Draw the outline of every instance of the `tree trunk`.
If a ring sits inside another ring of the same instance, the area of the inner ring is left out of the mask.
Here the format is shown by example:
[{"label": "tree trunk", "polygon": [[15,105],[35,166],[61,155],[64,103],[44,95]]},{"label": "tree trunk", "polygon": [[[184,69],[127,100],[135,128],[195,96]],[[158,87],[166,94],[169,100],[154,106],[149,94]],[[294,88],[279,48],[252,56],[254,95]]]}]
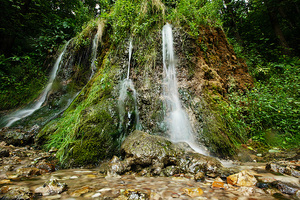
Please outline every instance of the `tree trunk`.
[{"label": "tree trunk", "polygon": [[265,1],[265,3],[270,20],[272,27],[279,41],[280,45],[283,49],[283,53],[289,55],[290,53],[289,46],[280,27],[277,15],[278,8],[274,3],[274,1],[272,5],[271,4],[269,1]]}]

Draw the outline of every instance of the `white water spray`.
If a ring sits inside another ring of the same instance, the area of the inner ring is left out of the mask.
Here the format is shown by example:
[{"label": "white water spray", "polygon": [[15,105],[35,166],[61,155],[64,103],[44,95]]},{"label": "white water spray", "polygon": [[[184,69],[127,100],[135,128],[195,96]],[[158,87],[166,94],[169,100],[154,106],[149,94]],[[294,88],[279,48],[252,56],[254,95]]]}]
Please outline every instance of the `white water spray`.
[{"label": "white water spray", "polygon": [[167,108],[167,113],[166,120],[169,127],[170,133],[170,137],[171,141],[176,142],[185,142],[189,144],[191,148],[192,148],[199,153],[203,154],[207,154],[204,149],[198,146],[195,140],[193,131],[190,122],[186,113],[182,107],[179,97],[177,82],[176,73],[176,65],[173,44],[173,37],[171,25],[167,23],[163,28],[162,33],[162,38],[163,42],[162,46],[163,50],[163,58],[164,78],[163,82],[164,88],[164,96]]},{"label": "white water spray", "polygon": [[47,95],[51,88],[54,80],[56,77],[59,66],[63,56],[71,40],[69,40],[64,47],[64,48],[62,52],[57,59],[50,74],[49,80],[47,85],[45,89],[43,90],[38,99],[37,99],[31,104],[20,110],[14,112],[7,116],[7,119],[4,121],[7,121],[7,124],[3,127],[10,127],[13,123],[30,115],[40,108],[46,99]]},{"label": "white water spray", "polygon": [[[118,105],[120,121],[120,129],[124,122],[124,118],[126,114],[126,105],[125,105],[128,100],[129,104],[133,99],[134,106],[135,118],[136,129],[139,129],[139,116],[138,112],[137,103],[136,98],[137,100],[137,94],[132,81],[129,77],[130,73],[130,64],[132,53],[132,48],[133,48],[132,44],[132,40],[130,38],[129,45],[129,57],[128,61],[127,78],[123,80],[121,84],[120,93],[118,101]],[[127,115],[128,119],[131,119],[131,112],[129,111],[127,111]],[[131,95],[131,96],[128,94],[129,92]]]}]

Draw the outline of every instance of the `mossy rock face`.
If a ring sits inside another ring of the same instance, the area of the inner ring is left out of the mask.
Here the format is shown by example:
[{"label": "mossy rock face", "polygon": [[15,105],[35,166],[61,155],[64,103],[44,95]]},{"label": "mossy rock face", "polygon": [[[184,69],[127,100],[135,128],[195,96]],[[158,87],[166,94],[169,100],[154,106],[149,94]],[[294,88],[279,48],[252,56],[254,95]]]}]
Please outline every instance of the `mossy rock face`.
[{"label": "mossy rock face", "polygon": [[102,102],[98,105],[86,109],[82,112],[81,121],[76,132],[77,139],[76,140],[70,149],[70,153],[68,155],[68,160],[65,165],[69,167],[75,167],[93,164],[94,165],[98,163],[99,161],[111,156],[115,152],[116,146],[117,144],[113,141],[118,135],[118,128],[116,123],[109,111],[111,106],[107,100],[106,102]]},{"label": "mossy rock face", "polygon": [[88,139],[82,141],[80,140],[76,141],[72,149],[68,159],[70,161],[65,166],[72,167],[85,166],[90,164],[93,165],[97,164],[99,161],[104,159],[109,155],[111,154],[112,144],[112,138],[107,135],[103,134],[103,135],[96,137],[92,137]]},{"label": "mossy rock face", "polygon": [[[130,103],[124,103],[125,113],[123,117],[118,107],[118,101],[120,94],[120,85],[127,76],[128,64],[128,47],[129,41],[124,40],[119,44],[110,45],[108,36],[104,34],[103,45],[98,52],[97,64],[98,70],[93,77],[57,122],[47,125],[43,131],[44,135],[39,138],[50,139],[50,143],[59,149],[59,156],[67,166],[78,166],[90,164],[96,164],[99,160],[109,157],[113,154],[118,154],[120,144],[124,138],[136,128],[133,117],[126,117],[135,115],[134,105],[136,103],[139,116],[140,130],[158,135],[169,135],[166,117],[168,115],[163,96],[163,68],[161,44],[161,30],[150,30],[148,35],[144,37],[135,36],[132,40],[133,47],[129,73],[129,78],[133,83],[137,97],[135,101],[130,98]],[[252,83],[244,63],[236,58],[232,49],[228,44],[222,30],[203,28],[202,38],[193,38],[182,28],[173,26],[174,44],[174,49],[176,56],[176,73],[181,103],[187,114],[192,125],[195,137],[198,143],[205,146],[217,156],[226,157],[234,155],[236,151],[236,146],[239,142],[238,135],[230,131],[226,120],[220,114],[217,105],[221,102],[226,102],[225,94],[229,92],[230,83],[229,79],[239,80],[233,89],[237,91],[247,90],[244,86]],[[128,146],[128,152],[125,156],[134,155],[144,155],[134,160],[147,165],[153,161],[163,163],[172,161],[164,161],[177,156],[181,151],[176,149],[170,141],[159,139],[159,136],[152,137],[141,134],[146,140],[142,141],[137,138],[130,141],[125,140],[122,148]],[[208,46],[205,53],[201,47],[202,43]],[[71,141],[66,141],[63,136],[69,137]],[[55,139],[56,135],[61,135],[59,140]],[[127,91],[128,95],[132,94],[132,91]],[[63,153],[67,149],[71,153]],[[222,59],[223,53],[226,58]],[[135,137],[130,134],[129,138]],[[156,144],[155,140],[161,142]],[[140,144],[134,141],[139,140]],[[122,117],[127,119],[122,121]]]}]

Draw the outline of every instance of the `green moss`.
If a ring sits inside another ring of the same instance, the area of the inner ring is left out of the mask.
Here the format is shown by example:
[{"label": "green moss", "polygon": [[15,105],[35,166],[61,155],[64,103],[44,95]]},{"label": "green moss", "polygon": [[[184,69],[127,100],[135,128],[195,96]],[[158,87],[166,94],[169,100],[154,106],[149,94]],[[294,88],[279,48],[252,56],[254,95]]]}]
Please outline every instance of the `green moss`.
[{"label": "green moss", "polygon": [[71,148],[71,150],[69,154],[68,153],[68,158],[69,162],[67,167],[74,167],[87,165],[92,164],[92,165],[96,164],[101,160],[106,158],[107,156],[112,154],[112,138],[108,135],[104,133],[103,133],[99,135],[94,135],[90,136],[86,134],[84,138],[88,137],[86,138],[88,139],[76,140]]}]

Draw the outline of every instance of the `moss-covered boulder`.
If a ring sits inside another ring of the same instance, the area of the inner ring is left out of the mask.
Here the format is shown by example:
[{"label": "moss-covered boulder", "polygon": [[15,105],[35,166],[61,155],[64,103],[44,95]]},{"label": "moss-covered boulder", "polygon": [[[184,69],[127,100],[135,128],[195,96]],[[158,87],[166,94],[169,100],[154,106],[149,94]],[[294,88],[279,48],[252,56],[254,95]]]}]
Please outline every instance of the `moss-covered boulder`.
[{"label": "moss-covered boulder", "polygon": [[123,159],[122,161],[116,157],[111,160],[108,166],[108,173],[113,174],[122,174],[128,171],[134,171],[142,174],[144,170],[151,175],[168,175],[178,172],[195,174],[199,172],[216,172],[222,165],[219,161],[214,158],[203,155],[196,152],[189,148],[182,148],[186,145],[176,144],[161,136],[151,135],[141,131],[136,130],[126,138],[121,147],[121,154]]}]

